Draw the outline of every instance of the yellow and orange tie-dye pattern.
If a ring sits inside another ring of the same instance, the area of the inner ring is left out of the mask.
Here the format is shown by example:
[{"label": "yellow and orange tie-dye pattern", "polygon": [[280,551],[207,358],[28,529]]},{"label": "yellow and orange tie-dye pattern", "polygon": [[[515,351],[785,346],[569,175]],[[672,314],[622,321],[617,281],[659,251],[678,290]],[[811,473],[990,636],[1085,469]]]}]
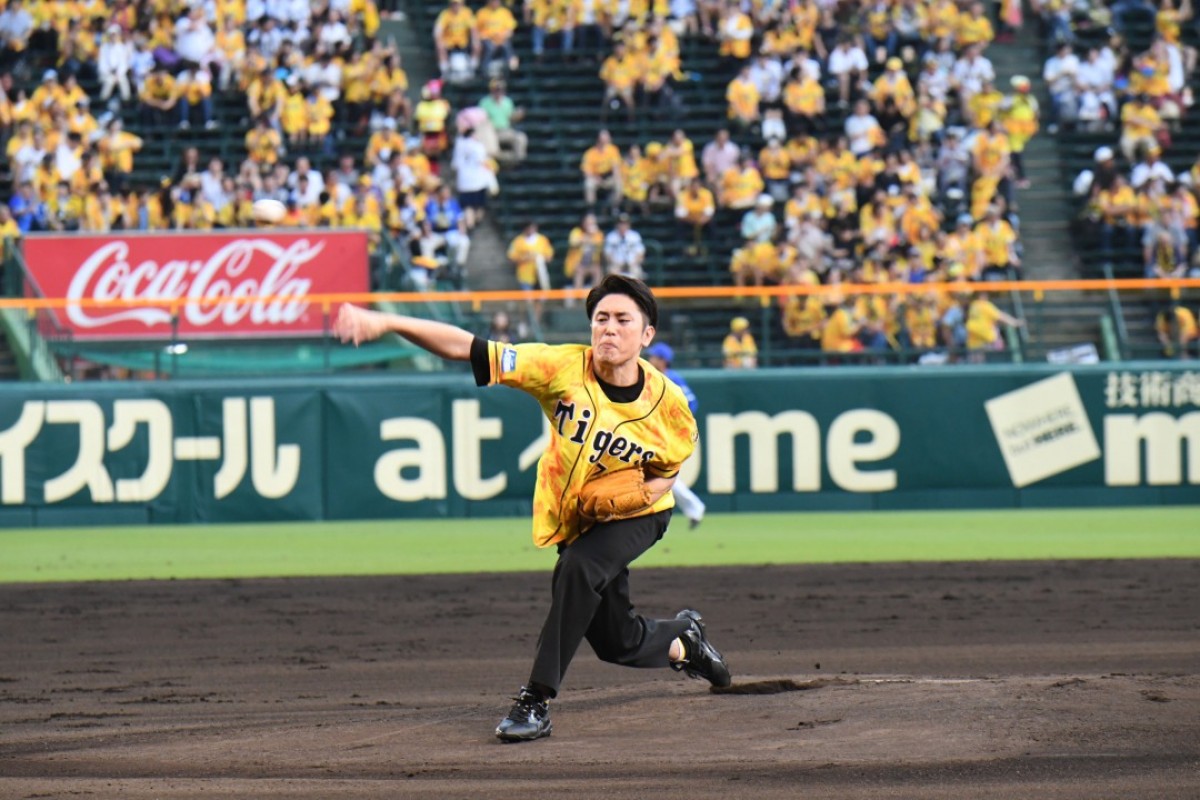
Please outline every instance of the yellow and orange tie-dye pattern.
[{"label": "yellow and orange tie-dye pattern", "polygon": [[[593,372],[591,347],[583,345],[507,344],[489,341],[490,382],[523,390],[537,399],[551,426],[551,439],[539,462],[533,505],[533,540],[539,548],[573,540],[579,535],[578,494],[585,481],[603,472],[641,464],[648,476],[673,477],[694,448],[698,437],[696,425],[682,391],[646,361],[639,362],[645,376],[641,394],[631,402],[613,402],[606,396]],[[674,507],[674,499],[670,491],[644,512],[648,515]]]}]

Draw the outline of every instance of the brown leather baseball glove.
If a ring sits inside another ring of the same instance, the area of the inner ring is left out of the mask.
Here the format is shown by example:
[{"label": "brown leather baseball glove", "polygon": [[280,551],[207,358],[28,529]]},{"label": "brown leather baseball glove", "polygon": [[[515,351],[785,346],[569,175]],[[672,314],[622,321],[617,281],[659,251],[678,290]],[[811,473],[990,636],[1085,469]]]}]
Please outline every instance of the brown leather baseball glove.
[{"label": "brown leather baseball glove", "polygon": [[645,484],[643,471],[641,465],[630,468],[606,472],[590,479],[582,487],[579,498],[579,511],[585,530],[598,522],[606,522],[633,517],[651,506],[651,493]]}]

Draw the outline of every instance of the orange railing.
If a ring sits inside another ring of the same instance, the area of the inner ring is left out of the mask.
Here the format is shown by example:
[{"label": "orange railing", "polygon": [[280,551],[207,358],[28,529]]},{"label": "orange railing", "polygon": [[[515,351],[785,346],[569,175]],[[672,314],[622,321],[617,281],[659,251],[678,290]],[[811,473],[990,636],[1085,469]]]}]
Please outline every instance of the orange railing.
[{"label": "orange railing", "polygon": [[[1176,296],[1184,289],[1200,289],[1200,278],[1148,279],[1122,278],[1035,281],[1031,280],[974,282],[787,285],[764,287],[662,287],[653,289],[658,299],[707,299],[770,298],[838,293],[843,295],[882,294],[911,295],[939,291],[970,293],[985,292],[1019,292],[1032,294],[1035,301],[1041,300],[1046,293],[1060,291],[1165,290]],[[305,300],[329,310],[342,303],[409,302],[448,302],[479,306],[484,303],[532,300],[558,301],[584,298],[587,290],[558,289],[554,290],[440,291],[413,292],[329,293],[308,295]],[[26,309],[30,311],[65,308],[69,305],[86,308],[164,307],[176,310],[193,302],[206,307],[263,303],[281,300],[296,301],[296,297],[246,296],[237,297],[154,299],[104,299],[84,298],[72,300],[60,297],[0,298],[0,308]]]}]

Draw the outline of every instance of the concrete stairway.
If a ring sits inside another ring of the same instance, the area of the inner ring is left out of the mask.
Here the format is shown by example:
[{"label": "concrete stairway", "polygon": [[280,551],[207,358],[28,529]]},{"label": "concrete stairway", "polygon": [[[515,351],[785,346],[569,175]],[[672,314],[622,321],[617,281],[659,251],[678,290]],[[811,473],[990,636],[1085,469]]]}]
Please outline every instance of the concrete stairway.
[{"label": "concrete stairway", "polygon": [[[1028,189],[1018,190],[1017,199],[1023,255],[1022,278],[1034,280],[1073,279],[1081,276],[1070,229],[1074,208],[1070,189],[1071,176],[1066,175],[1058,140],[1045,132],[1044,128],[1027,146],[1023,158],[1026,175],[1032,184]],[[1100,347],[1100,318],[1109,312],[1106,296],[1071,292],[1053,292],[1040,300],[1027,293],[1023,298],[1028,325],[1025,357],[1035,361],[1044,359],[1047,352],[1058,348],[1091,342]],[[1010,78],[1019,74],[1029,77],[1039,90],[1039,101],[1044,117],[1048,115],[1049,101],[1040,74],[1046,57],[1034,23],[1029,22],[1013,44],[992,46],[987,54],[995,66],[997,87],[1006,94],[1011,92]]]}]

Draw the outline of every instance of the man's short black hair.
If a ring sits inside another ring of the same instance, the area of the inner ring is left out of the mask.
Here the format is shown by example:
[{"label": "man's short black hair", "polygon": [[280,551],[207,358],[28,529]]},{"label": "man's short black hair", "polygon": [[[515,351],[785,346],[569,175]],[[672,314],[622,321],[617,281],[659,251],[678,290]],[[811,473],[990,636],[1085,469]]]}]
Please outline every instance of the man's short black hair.
[{"label": "man's short black hair", "polygon": [[623,294],[633,299],[643,313],[649,325],[657,327],[658,312],[657,303],[649,287],[641,280],[618,274],[613,274],[607,276],[589,292],[586,301],[586,309],[588,320],[592,319],[596,306],[606,296],[614,294]]}]

